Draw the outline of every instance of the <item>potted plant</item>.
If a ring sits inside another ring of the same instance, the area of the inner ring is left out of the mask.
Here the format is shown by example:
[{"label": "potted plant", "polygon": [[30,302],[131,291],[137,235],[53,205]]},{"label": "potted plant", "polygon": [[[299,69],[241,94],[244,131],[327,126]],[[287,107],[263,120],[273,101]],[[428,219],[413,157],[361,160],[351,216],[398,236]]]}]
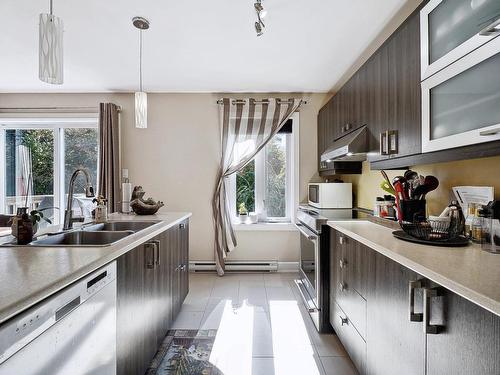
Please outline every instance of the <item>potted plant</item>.
[{"label": "potted plant", "polygon": [[55,207],[49,207],[38,210],[32,210],[30,213],[29,217],[32,223],[33,227],[33,234],[37,233],[38,227],[38,223],[42,220],[50,224],[52,224],[51,220],[45,217],[44,218],[43,211],[53,208]]},{"label": "potted plant", "polygon": [[240,203],[238,208],[239,218],[242,223],[246,222],[248,215],[248,211],[244,202],[243,202],[241,203]]}]

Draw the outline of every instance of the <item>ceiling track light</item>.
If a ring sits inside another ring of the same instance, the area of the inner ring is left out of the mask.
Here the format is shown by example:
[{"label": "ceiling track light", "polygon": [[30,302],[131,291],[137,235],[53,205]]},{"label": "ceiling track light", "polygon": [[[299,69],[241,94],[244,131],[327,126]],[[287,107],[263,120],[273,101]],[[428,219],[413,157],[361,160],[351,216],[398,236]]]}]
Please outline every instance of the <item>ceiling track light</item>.
[{"label": "ceiling track light", "polygon": [[50,0],[50,8],[49,13],[41,13],[39,16],[39,79],[44,82],[51,84],[63,84],[63,20],[53,14],[53,1]]},{"label": "ceiling track light", "polygon": [[142,65],[142,35],[143,31],[149,29],[150,24],[148,20],[142,17],[134,17],[132,20],[133,26],[140,30],[139,55],[139,69],[140,91],[135,93],[135,124],[136,128],[147,128],[147,94],[143,90]]},{"label": "ceiling track light", "polygon": [[254,2],[254,6],[257,16],[257,20],[255,23],[255,30],[257,34],[257,36],[259,36],[263,35],[265,27],[263,20],[267,13],[262,4],[262,0],[256,0],[255,4]]}]

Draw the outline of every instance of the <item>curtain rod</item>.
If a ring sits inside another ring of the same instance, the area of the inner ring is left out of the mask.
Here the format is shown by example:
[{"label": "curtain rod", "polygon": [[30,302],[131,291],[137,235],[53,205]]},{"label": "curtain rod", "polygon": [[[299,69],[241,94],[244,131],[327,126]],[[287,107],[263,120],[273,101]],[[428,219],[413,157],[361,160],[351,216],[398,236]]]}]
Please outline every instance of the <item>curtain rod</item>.
[{"label": "curtain rod", "polygon": [[[245,99],[236,99],[231,101],[231,104],[235,105],[236,104],[246,104],[247,100]],[[261,104],[266,103],[266,100],[255,100],[256,105],[257,104]],[[216,103],[220,105],[223,104],[223,100],[222,99],[218,99]],[[288,100],[281,100],[282,103],[289,103],[291,102],[290,99]],[[301,100],[301,104],[302,104],[306,105],[308,102],[304,100]]]},{"label": "curtain rod", "polygon": [[[10,108],[0,108],[0,113],[99,113],[99,107],[12,107]],[[119,113],[122,109],[122,106],[118,106]]]}]

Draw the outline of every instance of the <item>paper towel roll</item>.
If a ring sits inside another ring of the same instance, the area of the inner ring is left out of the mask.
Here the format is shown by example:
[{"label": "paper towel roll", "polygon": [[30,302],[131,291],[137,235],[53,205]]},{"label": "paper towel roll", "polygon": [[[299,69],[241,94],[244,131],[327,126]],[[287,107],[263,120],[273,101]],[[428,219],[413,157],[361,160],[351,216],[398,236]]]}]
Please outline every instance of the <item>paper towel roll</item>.
[{"label": "paper towel roll", "polygon": [[130,213],[131,209],[130,207],[130,203],[132,191],[132,184],[129,182],[124,182],[126,183],[122,183],[122,213]]}]

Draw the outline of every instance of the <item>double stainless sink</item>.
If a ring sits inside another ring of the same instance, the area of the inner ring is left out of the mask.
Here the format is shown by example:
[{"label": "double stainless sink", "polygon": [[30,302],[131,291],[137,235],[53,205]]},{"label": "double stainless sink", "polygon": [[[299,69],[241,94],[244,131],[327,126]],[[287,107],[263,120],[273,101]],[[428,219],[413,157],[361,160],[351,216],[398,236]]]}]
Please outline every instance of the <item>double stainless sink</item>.
[{"label": "double stainless sink", "polygon": [[[160,222],[158,221],[117,221],[104,223],[88,225],[76,230],[72,230],[53,234],[49,234],[42,237],[31,242],[26,246],[45,247],[61,246],[66,247],[90,247],[109,246],[136,232],[140,231]],[[13,246],[13,244],[5,244],[2,246]]]}]

